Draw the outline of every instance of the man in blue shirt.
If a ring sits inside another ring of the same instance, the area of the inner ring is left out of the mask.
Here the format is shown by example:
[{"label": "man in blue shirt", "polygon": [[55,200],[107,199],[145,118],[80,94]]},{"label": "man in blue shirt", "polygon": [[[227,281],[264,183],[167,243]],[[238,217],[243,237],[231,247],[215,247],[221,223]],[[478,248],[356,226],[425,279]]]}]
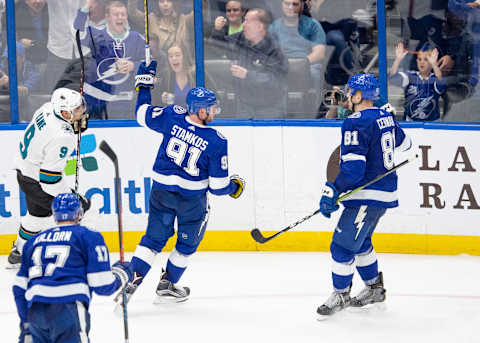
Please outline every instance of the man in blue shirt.
[{"label": "man in blue shirt", "polygon": [[37,342],[50,343],[87,342],[90,328],[90,316],[88,310],[92,292],[102,295],[110,295],[132,279],[132,272],[128,263],[116,262],[111,269],[108,249],[101,234],[79,224],[83,214],[81,202],[74,193],[62,193],[55,197],[52,204],[52,210],[57,226],[42,232],[27,241],[23,250],[21,266],[14,283],[13,290],[20,320],[20,343]]},{"label": "man in blue shirt", "polygon": [[[151,105],[151,95],[156,69],[156,61],[152,61],[148,68],[143,61],[136,76],[136,88],[138,92],[136,111],[137,120],[140,125],[164,136],[153,166],[153,184],[150,196],[150,209],[146,232],[136,250],[132,262],[134,273],[134,281],[127,286],[127,297],[130,298],[149,271],[157,253],[161,252],[167,242],[174,234],[174,223],[176,218],[178,226],[176,246],[169,257],[165,270],[162,274],[156,292],[159,301],[169,301],[178,302],[187,300],[190,293],[190,288],[175,285],[180,279],[188,264],[188,259],[196,250],[203,238],[208,220],[210,207],[208,203],[207,192],[217,195],[229,195],[236,199],[243,193],[244,181],[238,176],[228,176],[228,168],[227,139],[214,129],[205,125],[213,120],[217,111],[217,101],[214,93],[202,87],[197,87],[190,90],[187,96],[187,109],[177,105],[161,107]],[[122,298],[117,296],[118,301]]]},{"label": "man in blue shirt", "polygon": [[[386,209],[398,206],[397,187],[397,174],[393,172],[378,181],[351,195],[341,203],[345,206],[335,230],[330,248],[333,261],[332,268],[332,275],[334,291],[324,304],[317,309],[319,319],[323,319],[348,306],[361,307],[386,300],[382,273],[378,271],[378,265],[375,251],[372,245],[371,237],[380,219],[385,213]],[[355,112],[343,121],[342,128],[340,170],[334,182],[325,182],[320,203],[320,212],[329,219],[331,214],[340,208],[337,202],[340,193],[347,192],[365,184],[392,169],[401,152],[411,151],[411,141],[394,119],[392,114],[373,106],[374,101],[379,99],[378,80],[372,74],[359,74],[351,77],[348,82],[348,99],[350,110]],[[356,297],[350,298],[350,293],[355,266],[366,286]]]},{"label": "man in blue shirt", "polygon": [[312,78],[317,82],[316,87],[319,88],[319,83],[322,77],[321,72],[321,64],[325,54],[326,37],[323,29],[319,22],[313,18],[302,15],[304,3],[300,0],[282,0],[282,8],[283,16],[275,20],[269,28],[269,33],[280,42],[283,53],[289,58],[306,58],[311,67]]}]

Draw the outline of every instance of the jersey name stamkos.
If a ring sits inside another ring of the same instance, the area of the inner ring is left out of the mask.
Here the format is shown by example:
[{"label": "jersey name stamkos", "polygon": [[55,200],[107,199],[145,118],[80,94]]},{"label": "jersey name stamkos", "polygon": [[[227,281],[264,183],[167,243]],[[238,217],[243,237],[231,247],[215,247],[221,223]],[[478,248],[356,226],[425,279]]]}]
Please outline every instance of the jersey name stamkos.
[{"label": "jersey name stamkos", "polygon": [[176,137],[198,148],[203,151],[205,151],[208,145],[208,141],[204,140],[203,138],[196,135],[192,132],[176,125],[173,125],[171,132],[171,135]]}]

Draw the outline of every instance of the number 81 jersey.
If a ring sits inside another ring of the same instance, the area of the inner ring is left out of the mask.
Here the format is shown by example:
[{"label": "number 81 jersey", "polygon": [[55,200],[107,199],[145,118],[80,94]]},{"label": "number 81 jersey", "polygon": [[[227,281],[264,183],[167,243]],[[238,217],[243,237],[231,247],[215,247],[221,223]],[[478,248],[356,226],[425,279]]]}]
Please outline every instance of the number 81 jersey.
[{"label": "number 81 jersey", "polygon": [[160,107],[144,104],[137,109],[137,120],[139,124],[161,134],[164,136],[153,167],[153,187],[176,192],[186,195],[202,194],[208,191],[216,195],[230,194],[235,190],[235,186],[231,184],[228,174],[227,140],[213,128],[195,123],[190,119],[183,107],[175,105]]},{"label": "number 81 jersey", "polygon": [[[342,135],[340,165],[340,170],[335,180],[334,185],[340,193],[354,189],[365,184],[394,167],[394,156],[396,151],[404,151],[412,148],[410,139],[394,119],[393,115],[383,110],[376,108],[371,108],[354,113],[344,120],[342,127]],[[370,205],[385,208],[398,207],[397,186],[397,174],[393,172],[369,186],[353,194],[342,202],[346,206]]]}]

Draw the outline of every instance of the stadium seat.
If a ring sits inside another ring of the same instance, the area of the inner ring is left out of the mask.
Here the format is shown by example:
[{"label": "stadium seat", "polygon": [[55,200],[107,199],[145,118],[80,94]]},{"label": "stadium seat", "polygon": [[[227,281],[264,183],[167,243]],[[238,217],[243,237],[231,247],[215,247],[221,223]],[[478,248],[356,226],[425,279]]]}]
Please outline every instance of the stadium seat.
[{"label": "stadium seat", "polygon": [[[231,60],[221,59],[215,59],[213,60],[205,60],[205,69],[208,74],[215,83],[215,89],[222,111],[220,116],[225,117],[231,117],[235,115],[236,107],[236,100],[234,90],[233,78],[230,70],[231,64]],[[207,83],[206,85],[207,89],[209,86]]]}]

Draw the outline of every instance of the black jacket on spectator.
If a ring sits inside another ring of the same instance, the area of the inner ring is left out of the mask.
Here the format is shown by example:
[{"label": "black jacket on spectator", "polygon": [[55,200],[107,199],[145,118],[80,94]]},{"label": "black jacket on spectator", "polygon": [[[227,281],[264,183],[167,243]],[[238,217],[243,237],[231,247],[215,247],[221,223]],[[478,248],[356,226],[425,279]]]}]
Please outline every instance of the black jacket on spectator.
[{"label": "black jacket on spectator", "polygon": [[18,41],[25,38],[32,40],[32,46],[26,49],[26,55],[28,60],[35,64],[46,62],[47,52],[47,44],[49,23],[48,8],[48,1],[45,5],[40,15],[40,32],[37,32],[37,28],[33,24],[34,20],[28,6],[24,1],[20,1],[15,7],[16,36]]},{"label": "black jacket on spectator", "polygon": [[275,40],[268,33],[263,40],[254,46],[246,40],[243,32],[225,36],[218,31],[220,35],[213,36],[219,40],[224,40],[228,45],[227,55],[229,59],[238,61],[239,65],[249,70],[245,79],[234,78],[237,98],[239,104],[244,104],[249,107],[254,108],[256,113],[272,113],[285,112],[286,94],[286,78],[288,71],[288,61]]}]

